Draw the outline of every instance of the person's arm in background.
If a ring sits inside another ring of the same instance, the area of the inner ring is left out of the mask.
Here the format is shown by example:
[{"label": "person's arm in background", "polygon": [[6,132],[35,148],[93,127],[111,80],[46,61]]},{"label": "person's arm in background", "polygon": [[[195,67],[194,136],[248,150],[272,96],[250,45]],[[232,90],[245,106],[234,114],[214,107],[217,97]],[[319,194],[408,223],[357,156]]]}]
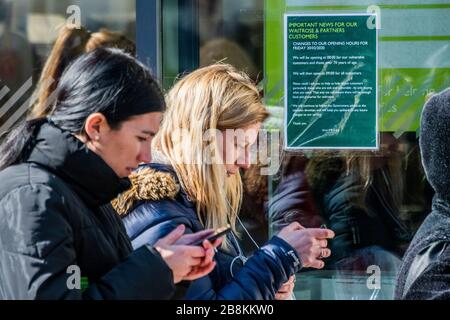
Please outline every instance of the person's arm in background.
[{"label": "person's arm in background", "polygon": [[273,197],[268,201],[267,213],[270,218],[271,227],[274,233],[278,232],[283,228],[294,222],[298,222],[303,226],[310,228],[317,228],[324,222],[316,207],[304,172],[299,171],[283,177],[273,194]]}]

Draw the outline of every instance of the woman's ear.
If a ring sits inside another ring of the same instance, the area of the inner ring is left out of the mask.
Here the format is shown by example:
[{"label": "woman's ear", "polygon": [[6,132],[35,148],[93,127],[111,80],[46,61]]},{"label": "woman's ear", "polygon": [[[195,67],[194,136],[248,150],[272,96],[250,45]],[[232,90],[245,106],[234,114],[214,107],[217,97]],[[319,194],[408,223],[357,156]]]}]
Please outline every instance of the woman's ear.
[{"label": "woman's ear", "polygon": [[87,117],[84,127],[86,135],[86,137],[88,141],[100,141],[103,134],[109,130],[110,130],[107,120],[103,114],[99,113],[93,113]]}]

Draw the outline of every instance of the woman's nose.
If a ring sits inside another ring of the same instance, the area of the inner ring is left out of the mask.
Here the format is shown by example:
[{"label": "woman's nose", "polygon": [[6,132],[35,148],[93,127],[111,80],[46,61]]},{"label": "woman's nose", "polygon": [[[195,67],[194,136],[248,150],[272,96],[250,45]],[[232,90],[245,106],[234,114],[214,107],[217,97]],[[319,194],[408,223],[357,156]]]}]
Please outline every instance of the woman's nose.
[{"label": "woman's nose", "polygon": [[247,169],[251,166],[250,165],[247,161],[246,163],[239,165],[238,166],[243,169]]},{"label": "woman's nose", "polygon": [[149,145],[148,147],[142,148],[138,158],[139,162],[143,163],[147,163],[151,162],[151,148]]},{"label": "woman's nose", "polygon": [[237,166],[240,168],[244,169],[248,169],[250,166],[250,159],[249,154],[248,152],[244,152],[237,160]]}]

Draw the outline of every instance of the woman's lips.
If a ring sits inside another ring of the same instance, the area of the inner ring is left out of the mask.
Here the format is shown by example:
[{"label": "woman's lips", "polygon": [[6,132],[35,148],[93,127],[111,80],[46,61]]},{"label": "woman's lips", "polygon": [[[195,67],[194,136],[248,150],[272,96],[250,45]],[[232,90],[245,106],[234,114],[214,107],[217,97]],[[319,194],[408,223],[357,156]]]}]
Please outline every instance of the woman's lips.
[{"label": "woman's lips", "polygon": [[129,174],[130,174],[138,168],[133,167],[132,169],[132,167],[128,167],[126,168]]}]

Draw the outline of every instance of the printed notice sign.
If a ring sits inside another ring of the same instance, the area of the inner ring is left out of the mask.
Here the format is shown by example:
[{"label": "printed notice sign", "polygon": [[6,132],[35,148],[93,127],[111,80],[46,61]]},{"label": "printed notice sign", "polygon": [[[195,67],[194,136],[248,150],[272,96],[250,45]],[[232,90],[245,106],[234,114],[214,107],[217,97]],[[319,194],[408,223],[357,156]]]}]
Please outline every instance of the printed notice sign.
[{"label": "printed notice sign", "polygon": [[285,23],[285,148],[293,149],[379,149],[378,132],[377,71],[377,30],[373,22],[375,15],[368,14],[305,15],[299,14],[285,14]]}]

